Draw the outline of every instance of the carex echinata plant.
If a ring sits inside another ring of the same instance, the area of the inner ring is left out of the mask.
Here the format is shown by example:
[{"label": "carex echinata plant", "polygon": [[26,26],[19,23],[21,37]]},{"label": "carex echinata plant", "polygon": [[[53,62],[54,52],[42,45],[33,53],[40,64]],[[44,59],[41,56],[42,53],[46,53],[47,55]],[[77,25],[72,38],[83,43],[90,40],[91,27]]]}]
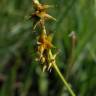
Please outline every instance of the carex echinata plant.
[{"label": "carex echinata plant", "polygon": [[67,87],[68,90],[72,96],[75,96],[75,94],[72,90],[68,83],[66,82],[65,78],[64,78],[56,64],[56,57],[58,53],[59,52],[57,52],[53,54],[52,49],[55,49],[55,47],[52,43],[52,38],[50,34],[48,34],[48,30],[46,30],[46,28],[45,23],[49,21],[49,20],[53,20],[56,21],[56,19],[47,13],[47,9],[50,8],[52,8],[52,6],[44,4],[42,4],[37,0],[32,0],[34,11],[30,16],[29,19],[33,21],[33,25],[32,30],[34,33],[37,27],[41,30],[38,31],[38,34],[36,40],[37,40],[36,45],[37,48],[36,55],[37,53],[36,57],[36,61],[41,64],[43,68],[43,72],[46,71],[51,72],[52,69],[56,70],[56,71],[66,87]]}]

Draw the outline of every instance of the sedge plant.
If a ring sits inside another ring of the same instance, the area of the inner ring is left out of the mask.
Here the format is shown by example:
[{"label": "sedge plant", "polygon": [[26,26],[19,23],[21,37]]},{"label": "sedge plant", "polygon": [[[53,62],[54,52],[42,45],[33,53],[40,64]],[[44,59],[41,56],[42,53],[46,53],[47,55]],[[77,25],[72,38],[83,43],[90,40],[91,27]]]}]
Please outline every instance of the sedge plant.
[{"label": "sedge plant", "polygon": [[37,26],[40,30],[39,32],[38,30],[38,35],[36,39],[36,46],[37,48],[36,53],[37,53],[36,57],[36,61],[40,63],[43,67],[43,72],[46,71],[51,72],[52,69],[54,69],[57,73],[63,82],[67,89],[71,95],[72,96],[76,96],[75,94],[68,83],[67,82],[62,74],[59,69],[56,63],[56,57],[58,53],[57,51],[55,54],[53,54],[52,49],[56,48],[52,43],[52,37],[49,33],[48,35],[48,31],[47,31],[45,26],[45,22],[49,20],[53,20],[56,21],[56,19],[47,13],[47,9],[53,7],[50,5],[42,4],[37,0],[32,0],[34,11],[35,12],[31,14],[29,19],[33,21],[33,25],[32,30],[34,33],[37,28]]}]

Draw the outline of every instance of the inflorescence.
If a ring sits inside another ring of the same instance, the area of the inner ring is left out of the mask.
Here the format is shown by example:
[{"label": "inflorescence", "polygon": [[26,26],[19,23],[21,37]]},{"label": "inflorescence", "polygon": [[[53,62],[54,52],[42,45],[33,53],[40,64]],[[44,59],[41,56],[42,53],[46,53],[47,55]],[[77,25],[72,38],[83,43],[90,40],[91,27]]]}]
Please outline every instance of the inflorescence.
[{"label": "inflorescence", "polygon": [[30,19],[34,20],[33,21],[33,28],[31,29],[35,30],[38,26],[41,30],[41,32],[39,32],[39,34],[37,38],[37,51],[38,57],[37,55],[36,61],[40,62],[43,66],[43,71],[47,70],[50,71],[51,71],[52,67],[55,62],[55,60],[57,53],[53,55],[52,50],[50,49],[55,48],[53,44],[52,43],[52,39],[51,35],[47,33],[45,26],[45,22],[50,19],[51,20],[55,20],[56,22],[56,19],[47,13],[47,9],[50,8],[54,7],[50,5],[47,5],[39,3],[39,1],[37,0],[32,0],[34,11],[35,12],[31,14]]}]

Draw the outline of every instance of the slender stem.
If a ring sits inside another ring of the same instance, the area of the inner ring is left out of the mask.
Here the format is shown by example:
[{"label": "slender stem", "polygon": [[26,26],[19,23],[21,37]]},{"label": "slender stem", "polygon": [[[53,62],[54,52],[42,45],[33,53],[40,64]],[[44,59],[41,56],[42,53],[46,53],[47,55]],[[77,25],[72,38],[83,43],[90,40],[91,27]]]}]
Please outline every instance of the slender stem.
[{"label": "slender stem", "polygon": [[72,96],[76,96],[72,89],[71,89],[69,85],[62,74],[61,73],[59,69],[55,63],[54,62],[53,66],[58,74],[62,80],[64,84],[67,88],[69,92]]}]

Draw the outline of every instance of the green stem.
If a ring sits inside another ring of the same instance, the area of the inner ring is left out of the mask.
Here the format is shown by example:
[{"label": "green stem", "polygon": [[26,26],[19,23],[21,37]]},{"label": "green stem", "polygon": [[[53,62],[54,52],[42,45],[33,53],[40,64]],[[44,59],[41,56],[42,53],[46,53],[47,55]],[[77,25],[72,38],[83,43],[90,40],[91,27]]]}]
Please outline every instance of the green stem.
[{"label": "green stem", "polygon": [[72,89],[71,89],[69,85],[62,74],[61,73],[59,69],[55,63],[53,65],[56,71],[62,80],[64,84],[67,88],[69,92],[72,96],[76,96]]}]

